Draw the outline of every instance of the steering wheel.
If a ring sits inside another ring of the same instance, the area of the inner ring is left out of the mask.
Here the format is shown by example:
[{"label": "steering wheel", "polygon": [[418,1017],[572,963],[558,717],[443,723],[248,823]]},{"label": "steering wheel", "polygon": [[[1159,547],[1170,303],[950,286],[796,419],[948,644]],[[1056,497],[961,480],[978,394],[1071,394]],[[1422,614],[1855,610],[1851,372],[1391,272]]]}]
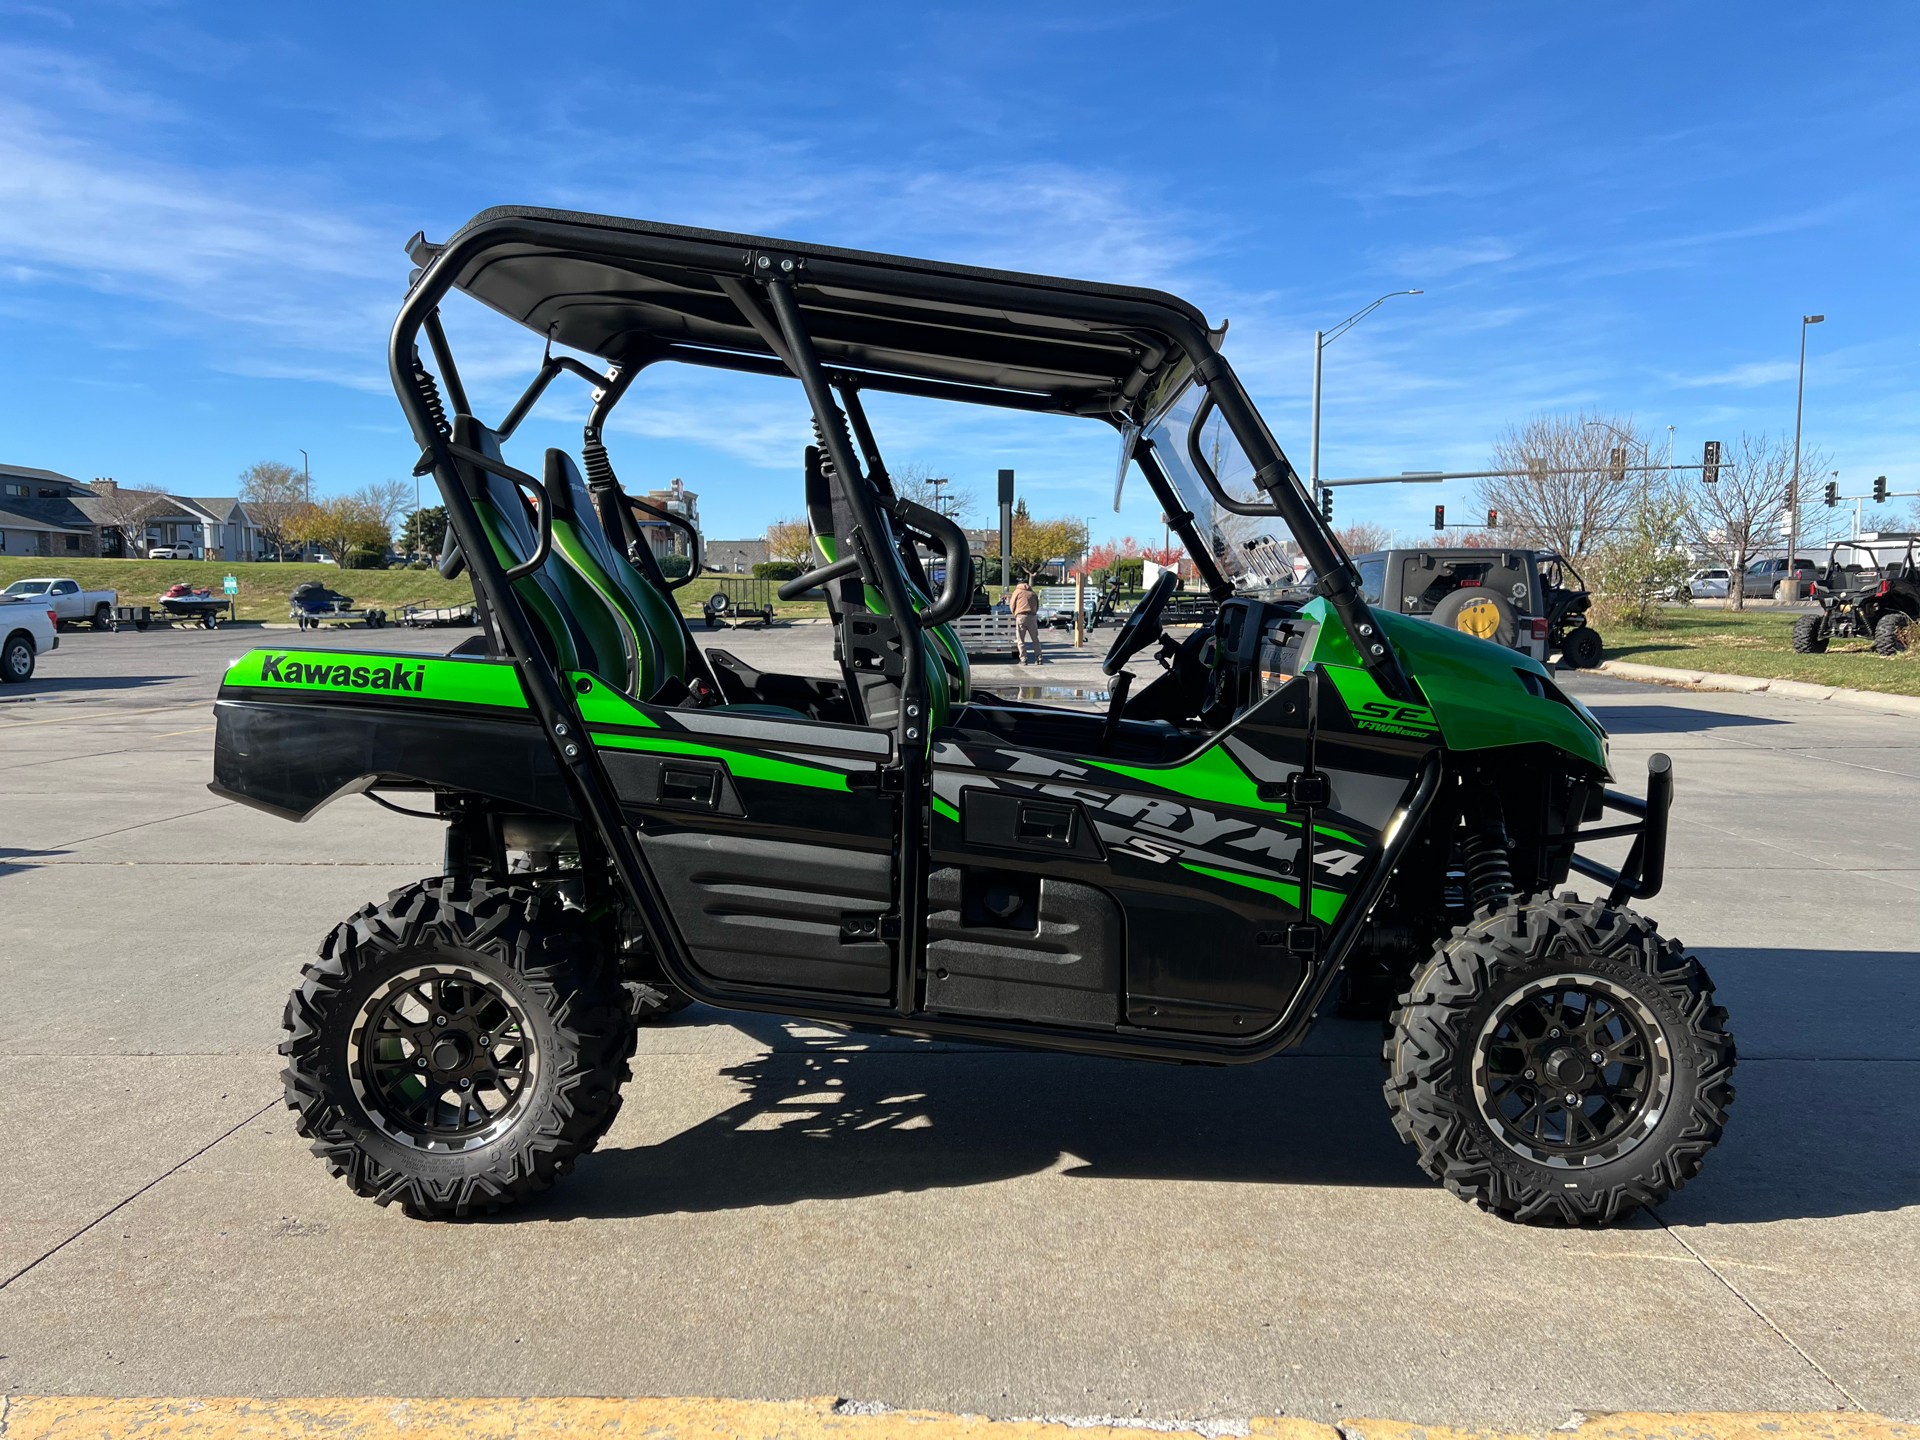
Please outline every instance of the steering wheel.
[{"label": "steering wheel", "polygon": [[1102,664],[1103,673],[1110,676],[1119,674],[1129,660],[1152,644],[1162,633],[1160,617],[1178,581],[1177,573],[1168,569],[1158,577],[1151,588],[1134,608],[1122,626]]}]

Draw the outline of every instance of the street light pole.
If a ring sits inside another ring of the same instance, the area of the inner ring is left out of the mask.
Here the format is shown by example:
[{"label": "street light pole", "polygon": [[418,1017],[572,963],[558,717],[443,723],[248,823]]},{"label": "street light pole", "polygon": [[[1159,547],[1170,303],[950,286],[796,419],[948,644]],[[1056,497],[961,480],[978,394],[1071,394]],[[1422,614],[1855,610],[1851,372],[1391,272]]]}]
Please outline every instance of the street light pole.
[{"label": "street light pole", "polygon": [[1320,498],[1316,492],[1320,471],[1321,407],[1323,355],[1325,346],[1344,333],[1388,299],[1396,296],[1422,294],[1422,290],[1414,289],[1385,294],[1327,331],[1316,331],[1314,335],[1314,358],[1312,387],[1309,492],[1317,505]]},{"label": "street light pole", "polygon": [[307,503],[311,503],[310,482],[310,466],[307,452],[301,448],[303,459],[303,498]]},{"label": "street light pole", "polygon": [[1787,494],[1788,536],[1785,576],[1781,587],[1776,590],[1776,599],[1784,598],[1789,604],[1797,600],[1797,573],[1795,569],[1795,554],[1798,538],[1798,486],[1800,466],[1807,328],[1811,324],[1824,322],[1822,315],[1803,315],[1796,406],[1795,444],[1791,477]]}]

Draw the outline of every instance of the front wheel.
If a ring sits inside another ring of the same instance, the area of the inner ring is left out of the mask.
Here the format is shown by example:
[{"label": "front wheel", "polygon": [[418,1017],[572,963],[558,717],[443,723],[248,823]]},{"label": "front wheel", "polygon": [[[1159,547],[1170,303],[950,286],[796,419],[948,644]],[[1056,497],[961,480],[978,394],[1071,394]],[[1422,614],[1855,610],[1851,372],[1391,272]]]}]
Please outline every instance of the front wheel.
[{"label": "front wheel", "polygon": [[1391,1071],[1385,1090],[1397,1131],[1418,1150],[1420,1167],[1460,1197],[1511,1220],[1567,1224],[1608,1224],[1664,1199],[1694,1175],[1723,1133],[1736,1051],[1704,968],[1637,913],[1569,898],[1509,902],[1442,942],[1401,1000],[1384,1053]]},{"label": "front wheel", "polygon": [[617,1112],[634,1034],[611,948],[572,911],[532,889],[440,878],[405,887],[335,928],[291,995],[285,1014],[285,1098],[313,1152],[356,1193],[385,1204],[397,1201],[415,1218],[443,1218],[491,1212],[547,1188],[600,1140]]},{"label": "front wheel", "polygon": [[1809,614],[1797,618],[1792,628],[1791,647],[1796,653],[1811,654],[1825,653],[1829,644],[1829,627],[1824,614]]},{"label": "front wheel", "polygon": [[91,628],[97,632],[110,630],[115,628],[115,620],[112,606],[104,602],[96,606],[91,619]]}]

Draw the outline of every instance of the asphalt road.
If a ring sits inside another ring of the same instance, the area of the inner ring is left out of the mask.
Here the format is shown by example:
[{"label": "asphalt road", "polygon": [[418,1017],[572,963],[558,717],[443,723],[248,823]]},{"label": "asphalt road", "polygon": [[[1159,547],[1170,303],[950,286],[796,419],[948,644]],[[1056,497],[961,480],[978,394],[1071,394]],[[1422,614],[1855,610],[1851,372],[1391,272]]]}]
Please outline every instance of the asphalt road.
[{"label": "asphalt road", "polygon": [[[210,795],[211,696],[225,660],[273,635],[234,630],[69,636],[35,681],[0,695],[0,1393],[120,1395],[827,1395],[996,1415],[1355,1416],[1543,1427],[1594,1410],[1865,1410],[1920,1417],[1919,863],[1920,741],[1913,720],[1759,696],[1695,693],[1588,676],[1568,680],[1610,727],[1624,784],[1656,748],[1675,757],[1678,793],[1667,891],[1646,908],[1703,956],[1730,1011],[1742,1054],[1730,1135],[1702,1176],[1655,1215],[1597,1234],[1516,1227],[1472,1211],[1424,1179],[1386,1121],[1374,1026],[1325,1020],[1304,1049],[1259,1066],[1216,1071],[1035,1055],[868,1036],[696,1007],[644,1037],[626,1107],[602,1149],[548,1197],[496,1222],[426,1225],[349,1196],[294,1136],[276,1079],[280,1008],[302,958],[343,914],[438,867],[438,829],[353,799],[294,827]],[[825,668],[825,626],[710,637],[760,664]],[[442,649],[463,636],[462,632],[322,635],[341,648]],[[1096,678],[1084,662],[980,677],[1072,687]]]}]

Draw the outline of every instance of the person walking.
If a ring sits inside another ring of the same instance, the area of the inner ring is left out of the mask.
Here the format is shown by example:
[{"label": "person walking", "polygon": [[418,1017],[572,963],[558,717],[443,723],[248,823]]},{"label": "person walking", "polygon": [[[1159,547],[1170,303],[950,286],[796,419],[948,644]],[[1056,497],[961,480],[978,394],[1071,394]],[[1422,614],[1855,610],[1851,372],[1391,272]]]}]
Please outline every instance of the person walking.
[{"label": "person walking", "polygon": [[1009,596],[1009,608],[1013,616],[1021,664],[1028,663],[1028,645],[1032,646],[1033,664],[1046,664],[1039,637],[1037,615],[1040,601],[1027,580],[1023,579],[1014,586]]}]

